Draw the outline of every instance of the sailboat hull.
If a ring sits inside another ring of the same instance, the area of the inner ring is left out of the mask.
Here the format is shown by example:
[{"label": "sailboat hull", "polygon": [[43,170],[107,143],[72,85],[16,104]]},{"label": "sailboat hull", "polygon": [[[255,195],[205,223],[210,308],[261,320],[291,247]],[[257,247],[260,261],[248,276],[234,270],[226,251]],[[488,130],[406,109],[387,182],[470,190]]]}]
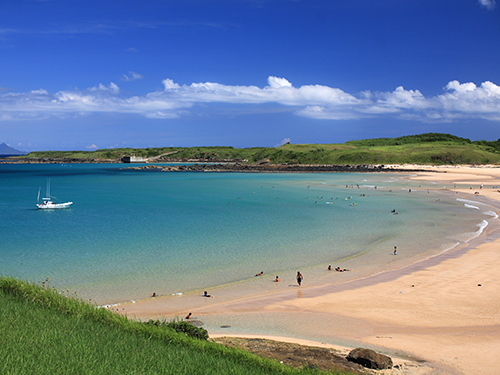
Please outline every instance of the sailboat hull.
[{"label": "sailboat hull", "polygon": [[38,209],[45,209],[43,210],[52,209],[65,209],[70,207],[73,203],[73,202],[60,203],[56,203],[49,201],[50,202],[45,202],[41,204],[37,204]]}]

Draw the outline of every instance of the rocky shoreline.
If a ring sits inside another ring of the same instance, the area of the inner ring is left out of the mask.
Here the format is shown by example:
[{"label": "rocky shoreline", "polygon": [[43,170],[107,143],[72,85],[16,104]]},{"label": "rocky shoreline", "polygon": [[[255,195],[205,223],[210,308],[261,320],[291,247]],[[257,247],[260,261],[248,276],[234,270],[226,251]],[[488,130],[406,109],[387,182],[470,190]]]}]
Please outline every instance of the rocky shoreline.
[{"label": "rocky shoreline", "polygon": [[[265,172],[280,173],[278,172],[289,173],[329,173],[336,172],[340,173],[355,172],[363,173],[372,172],[423,172],[429,170],[398,168],[394,166],[363,164],[342,165],[324,164],[273,164],[266,160],[258,163],[244,163],[239,161],[229,160],[220,161],[195,159],[184,160],[176,159],[174,160],[161,160],[165,163],[180,163],[173,165],[167,165],[149,164],[145,166],[134,166],[122,168],[125,170],[148,171],[171,172],[253,172],[258,173]],[[28,159],[18,158],[6,158],[0,160],[0,164],[80,164],[84,163],[97,164],[123,164],[122,159],[99,159],[63,158],[32,158]],[[194,163],[192,164],[181,164],[183,163]]]},{"label": "rocky shoreline", "polygon": [[416,169],[401,169],[390,166],[378,165],[312,165],[290,164],[252,164],[227,163],[223,164],[203,164],[181,165],[162,166],[158,165],[152,165],[122,168],[125,170],[148,171],[171,172],[255,172],[292,173],[296,172],[305,173],[322,172],[326,173],[337,172],[341,173],[352,172],[366,173],[367,172],[421,172],[424,170]]},{"label": "rocky shoreline", "polygon": [[[257,355],[279,361],[285,365],[299,369],[308,368],[312,370],[316,370],[348,373],[353,375],[388,374],[427,374],[433,369],[423,361],[395,358],[395,362],[389,357],[375,352],[368,349],[361,349],[349,350],[351,349],[340,350],[331,348],[303,345],[260,338],[225,337],[223,336],[210,339],[213,341],[226,346],[240,348]],[[371,356],[380,358],[381,362],[375,366],[369,361],[359,361],[350,358],[355,351],[359,352],[360,350]]]},{"label": "rocky shoreline", "polygon": [[0,164],[89,164],[112,163],[122,163],[121,159],[101,159],[95,158],[91,159],[73,158],[22,158],[11,157],[7,158],[0,158]]}]

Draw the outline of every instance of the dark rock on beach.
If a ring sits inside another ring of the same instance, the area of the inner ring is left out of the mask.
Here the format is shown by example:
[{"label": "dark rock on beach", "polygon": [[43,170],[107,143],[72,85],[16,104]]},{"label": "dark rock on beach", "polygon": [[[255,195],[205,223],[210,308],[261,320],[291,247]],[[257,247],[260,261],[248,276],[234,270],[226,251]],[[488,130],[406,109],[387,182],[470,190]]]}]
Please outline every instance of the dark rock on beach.
[{"label": "dark rock on beach", "polygon": [[380,370],[385,369],[389,369],[393,367],[393,363],[391,358],[385,355],[376,352],[370,349],[360,348],[356,348],[351,351],[347,357],[347,360],[361,365],[367,368]]}]

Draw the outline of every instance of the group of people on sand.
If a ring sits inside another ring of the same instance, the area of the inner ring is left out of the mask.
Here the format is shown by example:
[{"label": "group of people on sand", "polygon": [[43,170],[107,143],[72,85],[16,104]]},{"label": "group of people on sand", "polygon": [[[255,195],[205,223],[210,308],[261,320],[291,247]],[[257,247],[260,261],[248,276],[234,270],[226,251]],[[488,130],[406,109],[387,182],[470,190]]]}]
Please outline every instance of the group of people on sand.
[{"label": "group of people on sand", "polygon": [[[334,270],[338,272],[344,272],[349,271],[351,270],[344,268],[340,268],[338,265]],[[332,270],[332,266],[330,265],[326,268],[330,271]]]},{"label": "group of people on sand", "polygon": [[[300,287],[303,280],[303,276],[300,271],[297,271],[296,279],[299,287]],[[337,266],[334,270],[338,272],[343,272],[350,271],[349,269],[343,268]],[[204,291],[203,297],[211,298],[215,298],[206,291]],[[187,320],[194,319],[192,318],[192,314],[190,311],[187,316],[183,319]],[[397,256],[397,248],[398,247],[394,246],[393,254]],[[279,276],[277,275],[274,280],[274,282],[280,282]],[[264,272],[262,271],[258,273],[254,276],[260,276],[264,274]],[[330,271],[332,270],[332,266],[328,264],[327,270]],[[156,297],[159,296],[155,293],[153,293],[152,297]]]},{"label": "group of people on sand", "polygon": [[[296,279],[299,287],[300,287],[303,280],[303,276],[300,271],[297,271]],[[337,266],[334,270],[339,272],[350,271],[349,269],[343,269]],[[204,291],[203,297],[211,298],[215,298],[206,291]],[[185,320],[189,320],[192,319],[192,314],[190,311],[189,313],[185,318]],[[275,278],[274,282],[280,282],[280,281],[278,274]],[[259,272],[254,276],[259,276],[263,275],[263,271]],[[329,264],[328,269],[328,270],[332,270],[331,264],[330,266]],[[156,293],[153,293],[153,297],[157,297]]]},{"label": "group of people on sand", "polygon": [[[303,280],[303,276],[300,271],[297,271],[296,279],[299,287],[300,287]],[[209,292],[205,291],[204,292],[203,297],[212,298],[214,298],[214,296],[207,293]],[[339,272],[350,271],[349,269],[341,269],[340,267],[336,267],[335,270]],[[185,318],[185,320],[193,319],[192,318],[192,313],[190,312]],[[274,280],[274,282],[280,282],[279,276],[277,275]],[[259,276],[263,275],[263,271],[259,272],[254,276]],[[156,297],[159,296],[155,293],[153,293],[152,297]],[[331,264],[330,266],[329,264],[328,269],[328,270],[332,270]]]}]

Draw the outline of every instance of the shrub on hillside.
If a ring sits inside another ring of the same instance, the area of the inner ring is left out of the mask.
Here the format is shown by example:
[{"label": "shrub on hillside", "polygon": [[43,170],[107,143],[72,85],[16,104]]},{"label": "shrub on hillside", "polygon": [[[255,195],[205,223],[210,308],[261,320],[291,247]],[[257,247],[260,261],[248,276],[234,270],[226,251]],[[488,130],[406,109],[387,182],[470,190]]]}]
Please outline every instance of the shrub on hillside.
[{"label": "shrub on hillside", "polygon": [[179,333],[183,333],[190,337],[202,340],[207,340],[209,336],[207,330],[200,327],[197,327],[187,322],[183,321],[173,321],[169,322],[151,319],[147,322],[144,323],[148,325],[153,325],[159,327],[167,327],[172,329]]}]

